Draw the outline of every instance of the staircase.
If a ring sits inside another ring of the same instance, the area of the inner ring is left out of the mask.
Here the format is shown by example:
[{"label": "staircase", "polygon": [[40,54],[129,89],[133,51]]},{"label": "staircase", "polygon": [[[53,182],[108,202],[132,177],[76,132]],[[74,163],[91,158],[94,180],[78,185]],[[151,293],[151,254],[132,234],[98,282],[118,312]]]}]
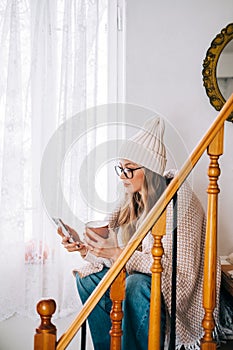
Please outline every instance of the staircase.
[{"label": "staircase", "polygon": [[51,321],[51,317],[55,311],[56,305],[54,300],[43,300],[38,303],[37,308],[41,318],[41,324],[36,330],[34,341],[34,350],[61,350],[66,349],[70,342],[85,322],[90,313],[109,287],[111,286],[112,309],[110,317],[112,321],[111,338],[111,350],[121,350],[121,323],[123,315],[121,306],[124,299],[125,288],[124,290],[125,272],[124,267],[131,256],[151,229],[154,239],[154,245],[152,249],[152,254],[154,263],[151,268],[152,276],[152,280],[151,295],[154,295],[151,301],[148,350],[160,350],[160,319],[161,275],[163,271],[161,261],[163,254],[162,238],[165,233],[166,221],[166,208],[180,187],[186,179],[202,156],[206,150],[210,160],[208,169],[209,185],[207,191],[208,195],[206,239],[205,253],[203,299],[203,306],[205,313],[202,323],[204,335],[201,341],[201,350],[216,350],[217,346],[215,339],[213,339],[213,332],[215,325],[213,314],[216,306],[216,281],[217,259],[217,227],[218,205],[218,196],[219,192],[218,181],[220,175],[219,158],[223,153],[224,131],[224,126],[225,122],[233,112],[233,93],[223,107],[216,119],[205,134],[190,156],[176,175],[158,201],[152,209],[124,250],[89,298],[74,321],[63,335],[57,341],[56,336],[56,328]]}]

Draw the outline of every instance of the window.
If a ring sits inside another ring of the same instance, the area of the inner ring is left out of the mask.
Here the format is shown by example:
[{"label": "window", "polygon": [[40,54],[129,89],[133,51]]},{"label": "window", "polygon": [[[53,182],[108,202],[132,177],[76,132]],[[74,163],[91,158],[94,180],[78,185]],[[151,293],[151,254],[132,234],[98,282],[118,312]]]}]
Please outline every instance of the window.
[{"label": "window", "polygon": [[[116,91],[119,78],[118,56],[119,46],[116,16],[119,12],[116,1],[99,0],[90,1],[84,0],[74,1],[50,0],[44,1],[36,0],[0,0],[0,13],[1,48],[0,57],[1,74],[0,89],[0,137],[1,203],[0,226],[2,234],[1,243],[1,267],[0,272],[2,280],[7,280],[7,284],[1,290],[1,320],[17,313],[35,316],[35,306],[38,300],[49,295],[55,298],[59,305],[58,315],[75,311],[79,307],[71,270],[77,262],[62,250],[54,227],[45,210],[41,197],[40,178],[41,162],[48,143],[58,128],[74,115],[90,107],[119,100],[119,95]],[[95,138],[91,137],[92,142],[99,142],[107,132],[105,128],[99,128]],[[65,167],[65,163],[68,159],[69,153],[64,162],[64,176],[75,171],[74,165]],[[67,191],[66,177],[64,181],[63,190],[70,199],[72,194]],[[105,183],[98,186],[106,193]]]}]

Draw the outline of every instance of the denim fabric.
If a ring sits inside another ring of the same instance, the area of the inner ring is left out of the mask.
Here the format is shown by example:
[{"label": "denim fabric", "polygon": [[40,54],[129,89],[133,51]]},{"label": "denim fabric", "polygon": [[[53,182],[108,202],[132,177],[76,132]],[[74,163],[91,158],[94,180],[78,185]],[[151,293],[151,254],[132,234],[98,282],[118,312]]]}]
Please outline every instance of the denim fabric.
[{"label": "denim fabric", "polygon": [[[124,316],[122,326],[123,331],[122,342],[122,350],[146,350],[148,345],[148,330],[149,318],[150,298],[151,276],[139,273],[135,273],[126,277],[126,297],[123,303]],[[111,326],[111,322],[109,314],[111,309],[111,302],[108,289],[88,318],[89,325],[95,350],[109,350],[110,346],[110,338],[109,333]],[[77,273],[76,277],[78,292],[83,303],[84,303],[109,269],[106,268],[99,272],[80,279]],[[161,349],[164,349],[165,325],[165,310],[164,303],[162,300],[161,321]]]},{"label": "denim fabric", "polygon": [[[89,314],[88,321],[95,350],[110,350],[110,337],[109,332],[111,328],[111,322],[109,314],[110,314],[112,304],[108,290],[100,300],[93,311]],[[82,303],[86,303],[85,302],[101,280],[108,270],[107,268],[97,273],[88,276],[81,279],[77,273],[76,276],[76,281],[78,290]]]}]

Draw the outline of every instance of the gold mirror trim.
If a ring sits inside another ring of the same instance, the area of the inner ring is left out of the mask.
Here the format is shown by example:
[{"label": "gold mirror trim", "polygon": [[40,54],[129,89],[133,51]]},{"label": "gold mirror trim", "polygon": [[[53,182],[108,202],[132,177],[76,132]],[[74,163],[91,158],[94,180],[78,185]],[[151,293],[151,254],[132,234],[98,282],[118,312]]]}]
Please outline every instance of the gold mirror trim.
[{"label": "gold mirror trim", "polygon": [[[218,33],[211,43],[211,45],[207,52],[206,56],[203,62],[203,68],[202,72],[203,78],[203,84],[205,88],[211,104],[217,111],[220,111],[226,101],[222,95],[220,91],[218,86],[216,73],[217,67],[217,63],[220,55],[224,48],[233,38],[233,23],[229,23],[219,34]],[[233,117],[232,113],[227,120],[233,122]]]}]

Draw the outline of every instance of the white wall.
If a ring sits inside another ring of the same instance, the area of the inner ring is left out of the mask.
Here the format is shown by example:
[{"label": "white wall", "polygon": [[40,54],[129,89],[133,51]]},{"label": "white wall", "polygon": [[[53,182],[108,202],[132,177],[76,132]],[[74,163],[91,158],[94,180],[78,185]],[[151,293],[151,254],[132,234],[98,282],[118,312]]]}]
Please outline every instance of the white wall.
[{"label": "white wall", "polygon": [[[126,101],[152,109],[162,114],[175,126],[189,151],[191,152],[217,115],[217,111],[211,106],[202,83],[202,64],[212,39],[229,23],[233,22],[233,4],[232,0],[189,1],[185,0],[168,1],[140,0],[126,0],[126,64],[125,68],[126,74]],[[228,122],[225,129],[225,152],[220,161],[222,172],[220,183],[221,194],[219,207],[220,211],[219,228],[219,254],[226,255],[233,251],[232,219],[233,193],[232,181],[233,177],[233,139],[232,135],[233,129],[233,124]],[[209,160],[206,154],[196,169],[194,176],[194,187],[202,202],[206,204],[206,188],[208,184],[207,169]]]}]

